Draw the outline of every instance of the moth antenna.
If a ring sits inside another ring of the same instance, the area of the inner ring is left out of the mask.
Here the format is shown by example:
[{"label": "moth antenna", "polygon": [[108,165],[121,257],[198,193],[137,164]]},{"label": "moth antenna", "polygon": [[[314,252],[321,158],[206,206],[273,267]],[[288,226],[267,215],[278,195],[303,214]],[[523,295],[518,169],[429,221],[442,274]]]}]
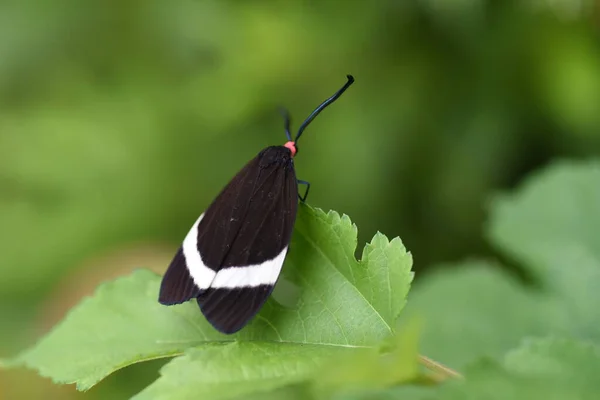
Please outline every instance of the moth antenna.
[{"label": "moth antenna", "polygon": [[342,88],[341,88],[334,94],[318,106],[306,119],[299,128],[295,138],[294,142],[298,141],[299,138],[308,125],[309,125],[320,112],[340,97],[348,88],[348,87],[354,83],[354,79],[352,75],[347,75],[347,81]]},{"label": "moth antenna", "polygon": [[280,106],[279,111],[280,113],[284,119],[284,123],[285,133],[288,140],[288,141],[292,141],[291,132],[290,133],[291,118],[289,112],[286,108]]}]

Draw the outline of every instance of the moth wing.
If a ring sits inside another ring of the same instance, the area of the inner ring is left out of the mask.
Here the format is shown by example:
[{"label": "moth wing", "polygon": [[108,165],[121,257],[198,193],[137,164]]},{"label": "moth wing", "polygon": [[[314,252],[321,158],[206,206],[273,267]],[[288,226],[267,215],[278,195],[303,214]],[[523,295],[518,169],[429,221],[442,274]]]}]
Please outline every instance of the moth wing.
[{"label": "moth wing", "polygon": [[[244,196],[244,192],[255,181],[259,171],[259,157],[257,156],[246,164],[223,189],[204,213],[196,221],[184,239],[183,244],[177,252],[164,275],[161,284],[159,295],[159,303],[166,305],[180,304],[198,296],[202,290],[208,289],[218,270],[220,261],[224,258],[227,252],[227,242],[232,240],[232,233],[241,228],[241,214],[248,196]],[[225,215],[228,208],[230,215]],[[233,219],[229,224],[225,221]]]},{"label": "moth wing", "polygon": [[262,307],[270,295],[279,277],[288,249],[292,234],[297,210],[298,192],[295,173],[292,168],[279,168],[275,171],[265,174],[249,206],[248,214],[223,263],[223,268],[218,271],[209,289],[201,293],[196,299],[204,315],[215,328],[225,333],[234,333],[246,325]]},{"label": "moth wing", "polygon": [[159,302],[164,305],[173,305],[182,303],[196,297],[200,294],[201,290],[195,283],[189,272],[189,268],[183,253],[183,247],[180,247],[171,262],[162,280],[159,295]]},{"label": "moth wing", "polygon": [[163,279],[159,301],[164,304],[177,304],[196,297],[203,314],[216,329],[226,333],[232,333],[242,328],[262,307],[272,291],[281,270],[288,248],[296,216],[298,189],[293,165],[272,164],[267,166],[260,166],[260,156],[251,161],[232,180],[198,220],[186,238],[180,252],[175,256]]}]

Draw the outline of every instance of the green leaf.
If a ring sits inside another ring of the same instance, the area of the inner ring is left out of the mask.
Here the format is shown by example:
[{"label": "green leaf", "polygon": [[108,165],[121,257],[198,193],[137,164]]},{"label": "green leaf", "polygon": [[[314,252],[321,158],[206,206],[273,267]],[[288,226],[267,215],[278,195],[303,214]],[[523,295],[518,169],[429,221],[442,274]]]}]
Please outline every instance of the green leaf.
[{"label": "green leaf", "polygon": [[513,194],[497,196],[491,204],[491,214],[488,234],[492,242],[508,254],[516,258],[543,280],[553,280],[547,265],[537,258],[548,251],[551,258],[566,247],[585,248],[595,259],[600,259],[600,207],[600,162],[563,162],[554,164],[541,172],[532,176]]},{"label": "green leaf", "polygon": [[303,343],[329,344],[345,346],[369,346],[377,343],[392,332],[396,320],[405,303],[413,276],[411,270],[412,258],[398,238],[389,241],[385,236],[379,233],[365,246],[360,263],[354,257],[357,240],[357,230],[347,215],[342,216],[332,211],[326,214],[322,211],[308,206],[300,206],[290,252],[284,268],[284,277],[299,287],[302,292],[296,308],[282,307],[274,302],[268,302],[250,328],[242,331],[241,337],[248,339],[264,339]]},{"label": "green leaf", "polygon": [[516,400],[543,399],[596,399],[600,390],[600,381],[597,374],[600,369],[600,352],[598,347],[585,343],[570,340],[547,338],[526,340],[518,349],[509,352],[502,366],[489,362],[478,362],[469,368],[466,381],[440,388],[438,398],[445,399],[511,398]]},{"label": "green leaf", "polygon": [[442,268],[415,286],[411,293],[411,299],[402,318],[417,315],[422,318],[424,323],[421,341],[421,352],[453,368],[458,369],[482,356],[498,357],[517,345],[524,336],[544,335],[548,332],[563,332],[567,330],[565,322],[566,318],[558,301],[546,295],[529,291],[496,266],[482,261],[474,261]]},{"label": "green leaf", "polygon": [[414,379],[419,376],[418,347],[420,328],[412,319],[399,334],[387,339],[380,348],[373,348],[359,349],[352,353],[345,353],[338,357],[331,359],[322,366],[321,372],[315,375],[313,386],[313,393],[319,398],[329,398],[337,393],[348,392],[359,392],[386,387],[396,386]]},{"label": "green leaf", "polygon": [[571,397],[573,393],[568,387],[553,385],[551,381],[520,376],[509,372],[496,363],[486,360],[472,365],[467,372],[467,379],[463,382],[453,382],[443,387],[433,391],[433,395],[425,397],[419,397],[419,399],[460,400],[502,399],[521,400],[559,400],[575,398],[584,399],[577,397]]},{"label": "green leaf", "polygon": [[[216,352],[215,344],[237,340],[254,342],[251,346],[237,344],[225,348],[229,357],[221,357],[211,362],[223,362],[222,368],[228,368],[238,351],[245,368],[264,369],[265,375],[248,375],[244,390],[260,390],[271,385],[268,371],[275,369],[274,359],[277,353],[294,367],[282,368],[287,377],[274,379],[282,385],[302,377],[307,368],[314,368],[318,353],[325,356],[342,351],[352,352],[358,349],[375,345],[393,333],[395,322],[405,303],[412,278],[411,257],[398,238],[390,241],[379,233],[365,248],[361,262],[355,261],[356,228],[347,217],[301,205],[290,253],[284,269],[286,278],[298,286],[300,294],[296,307],[288,308],[270,300],[251,324],[236,335],[223,335],[215,331],[205,320],[193,302],[171,307],[161,306],[157,300],[160,277],[144,270],[101,286],[94,295],[75,307],[59,325],[36,345],[19,356],[15,362],[39,370],[41,374],[61,383],[75,383],[81,391],[89,388],[114,371],[131,364],[151,359],[186,354],[184,358],[168,365],[160,382],[161,387],[170,387],[178,369],[186,369],[185,364]],[[207,386],[216,388],[227,382],[228,374],[212,375],[206,373],[203,377],[219,379]],[[180,377],[176,386],[185,393]],[[196,385],[193,378],[187,384]],[[277,341],[282,348],[275,350]]]},{"label": "green leaf", "polygon": [[531,269],[552,293],[558,298],[568,318],[566,325],[573,334],[600,341],[600,326],[597,322],[597,305],[600,301],[600,241],[600,164],[596,162],[582,163],[564,163],[553,166],[529,181],[516,194],[499,198],[493,203],[490,230],[490,237],[499,247]]},{"label": "green leaf", "polygon": [[234,342],[220,344],[213,343],[188,350],[184,356],[174,359],[161,369],[161,378],[133,398],[137,400],[184,399],[209,397],[216,400],[233,398],[257,391],[269,391],[305,379],[312,374],[322,361],[341,354],[365,349],[348,349],[342,347],[280,343],[250,342]]},{"label": "green leaf", "polygon": [[93,297],[85,299],[68,314],[66,318],[32,348],[19,355],[16,362],[38,370],[41,375],[52,378],[56,383],[76,383],[79,390],[86,390],[114,371],[134,363],[164,357],[179,355],[192,344],[197,344],[210,340],[218,340],[220,335],[199,320],[197,307],[190,303],[174,308],[161,307],[157,301],[159,277],[151,271],[138,270],[131,275],[100,286]]},{"label": "green leaf", "polygon": [[437,387],[427,388],[404,387],[379,391],[367,397],[343,397],[348,400],[369,399],[377,399],[428,400],[432,399],[445,400],[471,400],[492,399],[530,400],[597,399],[600,392],[600,381],[597,374],[600,369],[600,352],[598,347],[590,344],[570,340],[550,338],[530,338],[506,355],[503,362],[487,359],[483,359],[469,365],[466,371],[466,379],[451,381]]},{"label": "green leaf", "polygon": [[504,363],[507,369],[525,376],[538,377],[552,380],[574,388],[587,388],[600,394],[600,381],[597,376],[600,369],[600,347],[590,343],[558,338],[527,338],[519,348],[508,353]]}]

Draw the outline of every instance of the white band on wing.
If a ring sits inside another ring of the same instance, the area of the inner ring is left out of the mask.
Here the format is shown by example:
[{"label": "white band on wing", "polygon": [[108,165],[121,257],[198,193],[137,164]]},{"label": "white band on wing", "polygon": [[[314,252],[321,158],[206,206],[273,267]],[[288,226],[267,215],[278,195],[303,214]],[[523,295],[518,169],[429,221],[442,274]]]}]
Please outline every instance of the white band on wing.
[{"label": "white band on wing", "polygon": [[197,246],[198,236],[198,226],[204,215],[203,213],[195,223],[183,241],[183,252],[190,275],[197,287],[204,290],[210,288],[226,288],[231,289],[245,287],[256,287],[262,285],[274,285],[279,277],[288,248],[287,245],[275,258],[262,262],[264,263],[247,266],[240,266],[224,268],[217,272],[206,266],[203,262]]},{"label": "white band on wing", "polygon": [[204,212],[197,220],[186,236],[183,242],[183,254],[190,274],[196,286],[201,289],[208,289],[216,275],[216,272],[206,266],[203,262],[197,246],[198,236],[198,226],[204,215]]},{"label": "white band on wing", "polygon": [[260,264],[238,267],[230,267],[221,269],[217,274],[210,286],[212,288],[227,288],[256,287],[262,285],[274,285],[276,282],[281,271],[282,267],[288,249],[287,245],[274,259],[266,261]]}]

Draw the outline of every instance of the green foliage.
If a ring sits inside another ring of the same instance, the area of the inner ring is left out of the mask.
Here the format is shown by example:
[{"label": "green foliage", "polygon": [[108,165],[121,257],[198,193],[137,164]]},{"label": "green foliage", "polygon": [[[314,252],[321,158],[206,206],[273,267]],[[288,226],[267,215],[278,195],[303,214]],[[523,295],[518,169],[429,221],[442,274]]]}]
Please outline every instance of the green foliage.
[{"label": "green foliage", "polygon": [[539,279],[557,288],[564,277],[558,275],[556,261],[564,252],[585,251],[592,257],[600,259],[600,237],[597,233],[600,225],[600,213],[597,207],[600,202],[600,186],[594,183],[600,181],[600,162],[594,161],[583,164],[563,161],[558,162],[526,181],[518,193],[499,196],[492,202],[489,235],[492,241],[502,250],[519,261],[537,275]]},{"label": "green foliage", "polygon": [[[597,375],[600,370],[600,339],[597,307],[600,282],[600,243],[598,234],[600,217],[600,175],[597,161],[574,163],[559,163],[534,176],[514,194],[499,196],[492,202],[489,235],[493,243],[537,277],[539,285],[525,286],[499,269],[497,264],[485,262],[470,262],[448,267],[416,286],[411,294],[406,315],[419,314],[426,320],[421,341],[423,351],[451,365],[464,368],[467,378],[466,383],[457,383],[424,393],[401,390],[387,395],[408,398],[465,399],[494,398],[533,399],[596,398],[599,389]],[[480,361],[484,355],[489,361]]]},{"label": "green foliage", "polygon": [[[68,310],[102,281],[129,274],[134,265],[162,272],[188,227],[237,169],[263,147],[285,139],[276,107],[283,104],[291,111],[294,126],[350,72],[358,79],[350,93],[313,123],[302,142],[297,164],[299,177],[313,182],[310,203],[346,212],[360,228],[359,243],[370,240],[376,230],[402,237],[416,258],[417,288],[409,298],[407,317],[417,314],[424,317],[422,352],[463,371],[483,354],[497,360],[527,336],[559,335],[597,342],[599,333],[596,319],[598,255],[595,173],[575,163],[550,164],[558,157],[581,159],[600,154],[600,63],[598,7],[595,1],[515,0],[346,2],[341,8],[339,0],[305,2],[208,0],[204,1],[124,0],[112,3],[101,0],[27,0],[1,3],[0,12],[0,357],[12,356],[59,321]],[[155,378],[155,370],[166,358],[128,368],[82,396],[87,399],[120,398],[139,391]],[[7,378],[0,371],[0,398],[65,398],[72,394],[24,371],[12,371]],[[491,210],[481,206],[493,192],[505,191],[545,165],[551,165],[519,190],[494,201]],[[429,266],[473,255],[479,260],[443,265],[452,271],[427,274]],[[534,280],[528,287],[510,275],[516,263]],[[302,392],[295,383],[281,390],[288,396]],[[295,298],[274,296],[289,308],[295,307]],[[286,296],[286,280],[277,288]],[[484,221],[489,220],[486,236],[482,235]]]},{"label": "green foliage", "polygon": [[494,202],[489,236],[501,249],[535,274],[544,287],[558,299],[564,308],[567,325],[575,336],[600,341],[597,306],[600,302],[600,229],[600,162],[590,162],[584,165],[571,162],[563,162],[553,166],[525,184],[521,192],[514,196],[502,196]]},{"label": "green foliage", "polygon": [[411,292],[409,304],[406,311],[407,316],[419,315],[425,319],[422,335],[422,351],[449,365],[460,368],[482,356],[499,357],[518,344],[524,336],[544,335],[551,332],[566,332],[568,328],[561,304],[558,300],[544,293],[538,293],[528,290],[506,273],[499,269],[497,265],[482,261],[472,261],[449,267],[427,278]]},{"label": "green foliage", "polygon": [[[16,362],[39,370],[41,374],[61,383],[76,383],[79,389],[86,390],[114,371],[134,363],[157,358],[182,355],[164,367],[162,378],[141,394],[141,398],[160,398],[171,392],[170,398],[188,398],[190,393],[196,392],[224,398],[282,386],[305,379],[316,372],[321,362],[338,356],[351,357],[356,354],[356,359],[376,364],[378,343],[394,334],[395,321],[404,306],[413,275],[411,271],[412,259],[398,238],[390,241],[380,233],[365,247],[361,261],[355,261],[356,229],[348,217],[332,212],[326,213],[302,204],[285,270],[287,280],[299,286],[301,294],[293,308],[284,307],[271,299],[252,323],[237,334],[229,336],[216,332],[202,316],[195,304],[190,303],[166,308],[156,301],[161,277],[146,270],[140,270],[130,276],[102,285],[92,297],[85,300],[68,315],[65,320],[35,346],[18,357]],[[405,368],[397,366],[387,369],[393,379],[410,379],[415,373],[407,373]],[[407,358],[408,366],[417,361],[414,342],[412,348],[400,356],[394,353],[395,345],[386,353]],[[346,373],[356,375],[357,371],[351,367]],[[398,368],[403,374],[393,373]]]},{"label": "green foliage", "polygon": [[[594,399],[600,390],[600,327],[597,320],[600,280],[600,244],[595,234],[600,218],[599,163],[560,163],[536,175],[514,194],[499,196],[492,201],[489,234],[491,241],[535,276],[540,284],[527,286],[500,269],[496,262],[472,261],[445,268],[416,285],[396,330],[412,279],[412,259],[398,238],[390,241],[379,232],[364,248],[360,262],[354,258],[358,232],[348,217],[302,205],[285,270],[285,283],[297,286],[299,296],[292,305],[282,305],[271,298],[256,319],[245,329],[231,337],[217,333],[203,318],[193,303],[164,308],[156,300],[160,277],[146,269],[102,285],[93,296],[83,301],[49,334],[4,367],[26,365],[60,383],[74,383],[84,391],[121,367],[156,358],[175,357],[160,370],[161,377],[134,397],[141,400],[184,399],[196,396],[218,399],[248,398],[383,399],[561,399],[565,398]],[[428,371],[417,368],[418,350],[463,371],[465,376],[440,385],[436,384],[453,375],[434,362],[422,360]]]},{"label": "green foliage", "polygon": [[338,356],[345,352],[354,352],[355,348],[350,349],[332,346],[295,343],[278,343],[247,341],[230,341],[221,344],[212,342],[200,347],[191,348],[181,357],[176,358],[161,369],[161,378],[134,398],[141,400],[156,399],[189,399],[197,396],[218,399],[227,399],[245,395],[249,393],[269,391],[293,383],[301,381],[314,374],[316,368],[326,359]]},{"label": "green foliage", "polygon": [[508,353],[504,360],[495,362],[488,360],[480,361],[469,366],[466,372],[469,379],[463,382],[456,382],[433,389],[430,393],[404,396],[407,400],[418,399],[462,400],[497,399],[533,400],[564,399],[596,399],[600,386],[600,382],[597,378],[600,367],[600,350],[597,346],[568,340],[547,338],[539,339],[526,339],[517,349]]}]

